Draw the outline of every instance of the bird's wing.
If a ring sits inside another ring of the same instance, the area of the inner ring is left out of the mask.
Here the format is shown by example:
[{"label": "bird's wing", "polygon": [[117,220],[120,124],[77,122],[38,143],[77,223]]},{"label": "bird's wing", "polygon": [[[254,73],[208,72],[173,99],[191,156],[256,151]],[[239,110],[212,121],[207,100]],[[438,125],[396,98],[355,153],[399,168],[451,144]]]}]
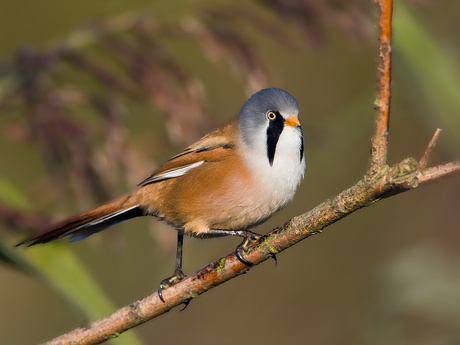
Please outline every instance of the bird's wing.
[{"label": "bird's wing", "polygon": [[173,157],[150,176],[139,184],[140,187],[153,183],[181,176],[185,174],[192,169],[196,168],[204,163],[220,161],[226,156],[233,153],[236,143],[237,122],[233,121],[224,127],[220,128],[213,132],[205,136],[187,148],[179,154]]}]

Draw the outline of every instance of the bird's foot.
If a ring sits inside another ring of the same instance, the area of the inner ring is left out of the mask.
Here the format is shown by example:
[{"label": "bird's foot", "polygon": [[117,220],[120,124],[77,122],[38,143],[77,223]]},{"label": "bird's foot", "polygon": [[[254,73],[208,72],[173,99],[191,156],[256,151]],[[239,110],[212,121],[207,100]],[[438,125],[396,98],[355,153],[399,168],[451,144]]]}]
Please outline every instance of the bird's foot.
[{"label": "bird's foot", "polygon": [[183,280],[186,276],[181,270],[179,271],[176,270],[174,274],[172,276],[165,279],[161,281],[158,291],[158,293],[160,300],[164,303],[166,302],[165,301],[162,293],[164,289],[166,289],[178,283]]},{"label": "bird's foot", "polygon": [[[255,264],[254,263],[244,258],[244,254],[246,254],[249,248],[263,236],[255,233],[251,233],[251,235],[244,238],[243,242],[238,246],[235,252],[235,254],[239,261],[243,263],[248,266],[252,266]],[[277,258],[275,253],[270,254],[271,258],[275,261],[275,267],[277,264]]]},{"label": "bird's foot", "polygon": [[236,248],[235,254],[239,261],[248,266],[253,266],[254,264],[244,258],[244,254],[246,254],[249,248],[257,241],[261,238],[261,235],[255,233],[251,233],[251,235],[249,236],[244,237],[244,239],[240,245]]}]

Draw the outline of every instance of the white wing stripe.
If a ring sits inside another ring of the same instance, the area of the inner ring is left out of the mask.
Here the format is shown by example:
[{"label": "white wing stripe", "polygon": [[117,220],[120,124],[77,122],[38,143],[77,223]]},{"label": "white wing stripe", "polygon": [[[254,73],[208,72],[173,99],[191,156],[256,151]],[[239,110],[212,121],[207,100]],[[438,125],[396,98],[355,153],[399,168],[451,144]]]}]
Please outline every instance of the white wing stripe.
[{"label": "white wing stripe", "polygon": [[205,162],[204,161],[200,161],[195,163],[175,169],[155,176],[150,180],[147,182],[154,182],[160,180],[164,180],[178,177],[183,175],[188,172],[188,171],[201,165]]}]

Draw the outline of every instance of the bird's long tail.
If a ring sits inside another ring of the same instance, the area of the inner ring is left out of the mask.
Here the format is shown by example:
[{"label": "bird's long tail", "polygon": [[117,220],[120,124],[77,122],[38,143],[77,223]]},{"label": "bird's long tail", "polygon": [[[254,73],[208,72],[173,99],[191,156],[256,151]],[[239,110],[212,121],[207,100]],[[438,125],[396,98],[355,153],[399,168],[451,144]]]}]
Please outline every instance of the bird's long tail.
[{"label": "bird's long tail", "polygon": [[67,219],[51,227],[33,234],[16,245],[17,246],[24,244],[30,246],[42,243],[46,243],[66,236],[71,236],[70,239],[73,242],[83,239],[93,234],[106,229],[116,224],[132,218],[144,215],[144,213],[139,205],[136,204],[131,196],[125,196],[87,212]]}]

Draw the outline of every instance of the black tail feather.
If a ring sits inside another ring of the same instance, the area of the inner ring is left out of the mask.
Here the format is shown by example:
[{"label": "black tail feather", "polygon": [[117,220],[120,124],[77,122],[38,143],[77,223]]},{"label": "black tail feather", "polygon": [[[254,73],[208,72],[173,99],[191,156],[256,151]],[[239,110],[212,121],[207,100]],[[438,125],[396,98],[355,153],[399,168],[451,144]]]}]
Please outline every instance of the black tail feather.
[{"label": "black tail feather", "polygon": [[100,207],[94,210],[71,218],[63,221],[52,227],[32,235],[20,242],[16,246],[27,244],[27,246],[32,246],[37,244],[46,243],[67,236],[71,236],[71,242],[83,239],[95,233],[99,232],[119,223],[132,218],[144,215],[142,209],[137,205],[121,210],[113,205],[109,204]]}]

